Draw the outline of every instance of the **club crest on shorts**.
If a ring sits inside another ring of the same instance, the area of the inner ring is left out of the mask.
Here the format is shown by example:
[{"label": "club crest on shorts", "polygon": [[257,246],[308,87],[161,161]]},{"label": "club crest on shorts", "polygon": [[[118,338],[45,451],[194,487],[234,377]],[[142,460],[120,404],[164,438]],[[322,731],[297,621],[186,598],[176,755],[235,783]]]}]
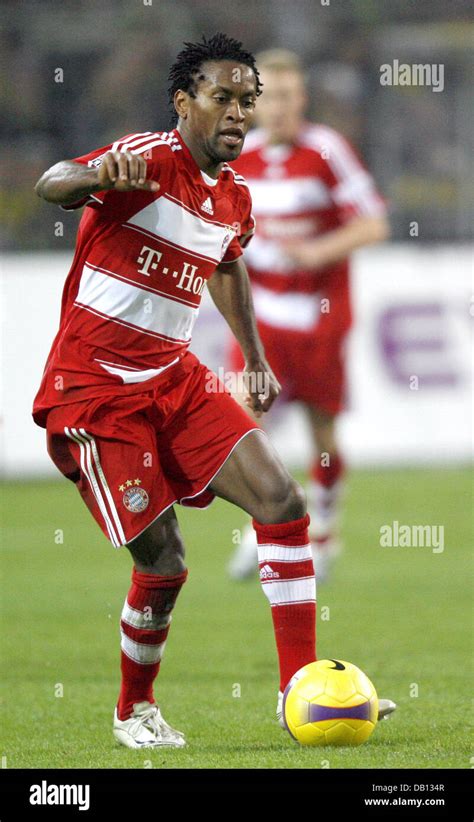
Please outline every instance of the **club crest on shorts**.
[{"label": "club crest on shorts", "polygon": [[138,513],[144,511],[147,507],[149,503],[149,497],[145,489],[139,487],[142,480],[136,479],[133,481],[128,479],[126,482],[119,486],[119,490],[124,492],[122,500],[125,507],[130,511],[134,513]]}]

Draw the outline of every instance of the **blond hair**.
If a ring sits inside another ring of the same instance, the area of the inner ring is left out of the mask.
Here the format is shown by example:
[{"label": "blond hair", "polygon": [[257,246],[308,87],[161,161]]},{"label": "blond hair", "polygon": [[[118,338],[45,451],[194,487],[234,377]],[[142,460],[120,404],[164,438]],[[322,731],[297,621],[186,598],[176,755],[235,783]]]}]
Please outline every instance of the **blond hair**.
[{"label": "blond hair", "polygon": [[297,53],[284,48],[273,48],[261,52],[255,56],[256,63],[259,69],[265,69],[277,71],[294,71],[304,75],[304,71],[302,63]]}]

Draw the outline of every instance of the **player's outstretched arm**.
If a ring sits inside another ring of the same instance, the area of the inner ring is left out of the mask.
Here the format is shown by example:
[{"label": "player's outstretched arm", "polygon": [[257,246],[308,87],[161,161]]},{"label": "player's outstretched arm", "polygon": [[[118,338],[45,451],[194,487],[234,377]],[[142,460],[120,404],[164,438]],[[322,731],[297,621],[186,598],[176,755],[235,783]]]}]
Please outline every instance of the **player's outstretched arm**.
[{"label": "player's outstretched arm", "polygon": [[128,152],[114,152],[110,151],[103,155],[101,166],[94,168],[90,168],[83,164],[68,160],[59,162],[46,171],[35,185],[35,192],[46,201],[60,205],[69,205],[94,192],[111,189],[124,192],[134,190],[158,191],[160,187],[156,181],[147,180],[147,165],[144,158]]},{"label": "player's outstretched arm", "polygon": [[241,256],[236,261],[218,266],[207,283],[210,294],[216,306],[227,322],[240,346],[245,359],[249,388],[246,403],[257,416],[268,410],[280,392],[281,387],[266,360],[264,350],[257,329],[249,279],[246,267]]},{"label": "player's outstretched arm", "polygon": [[315,269],[334,264],[344,259],[356,249],[377,243],[386,241],[390,235],[390,225],[388,219],[384,216],[359,216],[352,219],[342,226],[327,232],[316,238],[305,242],[298,240],[288,240],[282,243],[285,252],[295,263],[308,270]]}]

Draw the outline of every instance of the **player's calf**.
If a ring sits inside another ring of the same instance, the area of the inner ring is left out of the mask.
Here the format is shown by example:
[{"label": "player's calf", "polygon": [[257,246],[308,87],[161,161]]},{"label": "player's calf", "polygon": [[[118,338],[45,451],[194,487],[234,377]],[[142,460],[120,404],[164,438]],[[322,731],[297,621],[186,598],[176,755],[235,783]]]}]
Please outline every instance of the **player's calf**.
[{"label": "player's calf", "polygon": [[280,690],[284,691],[286,685],[297,670],[310,662],[316,661],[316,585],[311,548],[308,535],[309,515],[291,521],[274,524],[264,524],[253,520],[258,546],[258,560],[261,585],[270,604],[279,659],[280,675]]}]

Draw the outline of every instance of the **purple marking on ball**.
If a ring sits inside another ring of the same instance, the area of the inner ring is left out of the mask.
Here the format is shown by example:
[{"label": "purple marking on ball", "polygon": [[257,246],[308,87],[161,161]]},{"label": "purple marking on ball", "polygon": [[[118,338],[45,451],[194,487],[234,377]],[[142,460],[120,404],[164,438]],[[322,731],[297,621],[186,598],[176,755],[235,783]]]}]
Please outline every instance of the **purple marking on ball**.
[{"label": "purple marking on ball", "polygon": [[369,700],[359,705],[350,707],[340,707],[342,708],[323,706],[310,702],[309,721],[310,723],[328,720],[341,719],[353,719],[370,720],[371,705]]},{"label": "purple marking on ball", "polygon": [[286,721],[285,710],[286,700],[290,689],[291,683],[291,679],[284,691],[282,703],[282,715],[284,723],[286,729],[295,740],[296,738],[292,733]]}]

